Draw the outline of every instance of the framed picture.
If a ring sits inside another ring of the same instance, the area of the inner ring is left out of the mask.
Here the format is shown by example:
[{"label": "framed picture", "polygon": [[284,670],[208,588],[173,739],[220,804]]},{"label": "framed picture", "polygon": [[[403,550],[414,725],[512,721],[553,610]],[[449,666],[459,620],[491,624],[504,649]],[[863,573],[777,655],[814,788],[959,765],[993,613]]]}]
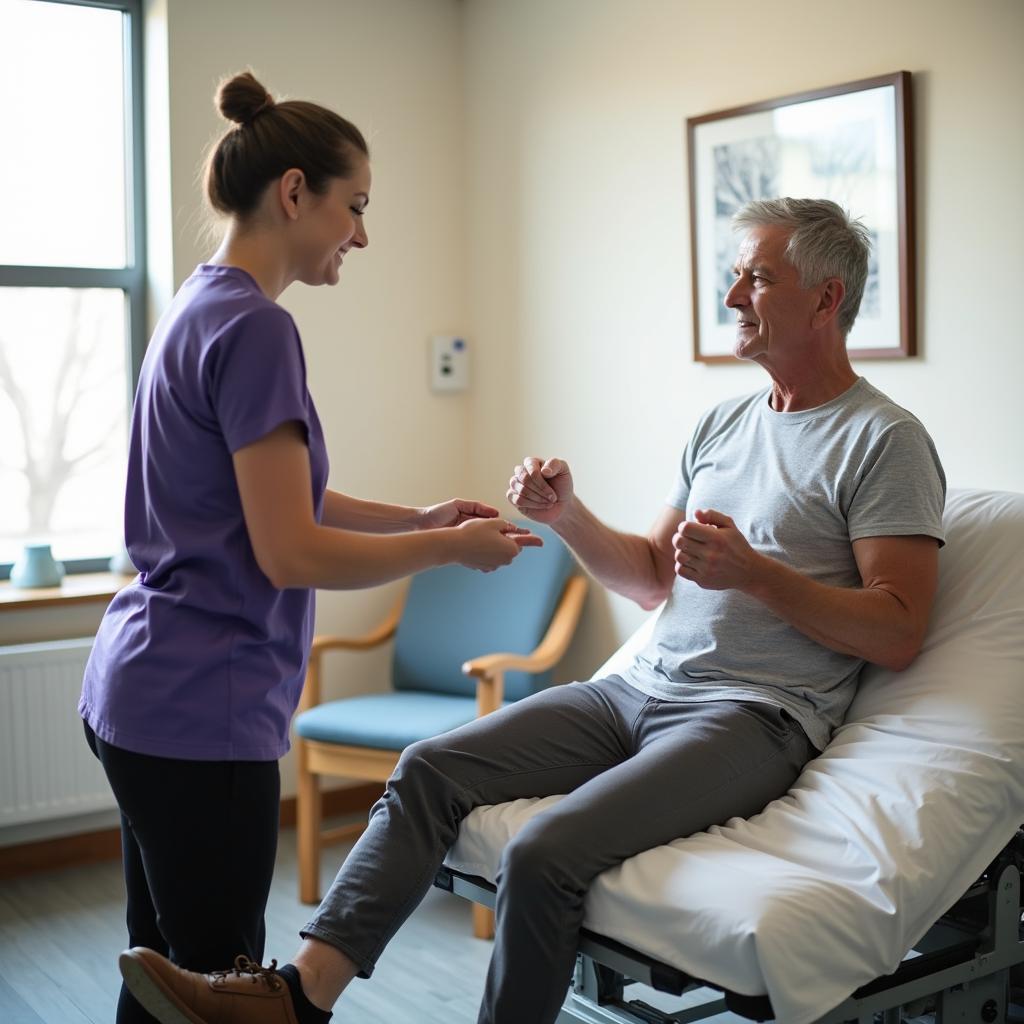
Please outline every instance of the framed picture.
[{"label": "framed picture", "polygon": [[832,199],[866,224],[873,242],[869,274],[858,318],[846,342],[851,358],[899,358],[916,354],[911,127],[911,75],[904,71],[690,118],[687,122],[688,137],[695,361],[734,362],[735,314],[722,305],[731,281],[739,240],[729,220],[747,201],[783,196]]}]

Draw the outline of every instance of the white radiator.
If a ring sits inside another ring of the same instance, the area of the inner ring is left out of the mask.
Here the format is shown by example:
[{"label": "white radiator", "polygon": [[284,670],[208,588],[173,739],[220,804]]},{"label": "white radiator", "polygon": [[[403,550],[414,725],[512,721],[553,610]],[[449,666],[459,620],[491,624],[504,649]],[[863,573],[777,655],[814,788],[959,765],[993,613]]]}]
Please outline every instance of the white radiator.
[{"label": "white radiator", "polygon": [[92,643],[90,638],[25,645],[0,646],[0,827],[105,810],[116,805],[100,764],[88,748],[77,708],[84,668]]}]

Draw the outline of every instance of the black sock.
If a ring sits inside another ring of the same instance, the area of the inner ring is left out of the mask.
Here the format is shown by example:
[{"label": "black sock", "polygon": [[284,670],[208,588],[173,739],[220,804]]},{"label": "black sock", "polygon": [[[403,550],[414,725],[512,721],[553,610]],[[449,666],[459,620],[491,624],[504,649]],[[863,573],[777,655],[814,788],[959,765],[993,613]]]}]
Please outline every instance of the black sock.
[{"label": "black sock", "polygon": [[303,991],[299,973],[293,965],[286,964],[276,969],[277,973],[284,979],[289,988],[293,1004],[299,1024],[327,1024],[333,1014],[329,1011],[323,1010],[311,1003]]}]

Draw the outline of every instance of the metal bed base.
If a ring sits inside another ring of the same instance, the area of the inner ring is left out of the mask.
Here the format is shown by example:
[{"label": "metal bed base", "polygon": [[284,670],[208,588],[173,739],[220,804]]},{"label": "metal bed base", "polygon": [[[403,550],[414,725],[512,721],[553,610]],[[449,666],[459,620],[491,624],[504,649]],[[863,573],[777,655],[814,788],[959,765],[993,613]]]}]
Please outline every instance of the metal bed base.
[{"label": "metal bed base", "polygon": [[[1021,904],[1021,870],[1024,865],[1024,833],[1020,833],[948,913],[929,930],[895,972],[863,986],[836,1007],[823,1014],[814,1024],[899,1024],[905,1018],[933,1015],[936,1024],[1007,1024],[1012,970],[1024,964]],[[743,996],[695,978],[603,936],[585,930],[581,935],[575,973],[556,1024],[689,1024],[728,1011],[758,1022],[775,1019],[767,996]],[[443,867],[433,883],[440,888],[493,909],[496,888],[486,880]],[[627,988],[636,981],[664,993],[687,998],[678,1009],[666,1010],[627,996]],[[695,997],[711,995],[695,1004]]]}]

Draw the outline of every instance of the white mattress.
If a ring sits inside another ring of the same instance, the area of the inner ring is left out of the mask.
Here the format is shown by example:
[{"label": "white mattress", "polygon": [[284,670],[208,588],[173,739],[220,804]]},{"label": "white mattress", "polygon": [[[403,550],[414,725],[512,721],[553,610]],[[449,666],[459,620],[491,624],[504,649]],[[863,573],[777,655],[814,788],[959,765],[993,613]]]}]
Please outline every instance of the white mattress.
[{"label": "white mattress", "polygon": [[[826,1013],[864,983],[894,970],[908,950],[978,877],[1024,819],[1024,495],[995,492],[951,492],[946,509],[947,545],[941,552],[939,593],[924,650],[909,670],[899,674],[869,667],[845,722],[825,752],[808,765],[790,792],[750,820],[740,819],[638,855],[598,878],[587,899],[585,925],[697,977],[745,995],[769,994],[780,1022],[806,1024]],[[493,880],[502,847],[526,820],[559,800],[560,796],[478,808],[467,819],[447,860],[449,866]],[[644,640],[654,617],[598,673],[619,667]]]}]

